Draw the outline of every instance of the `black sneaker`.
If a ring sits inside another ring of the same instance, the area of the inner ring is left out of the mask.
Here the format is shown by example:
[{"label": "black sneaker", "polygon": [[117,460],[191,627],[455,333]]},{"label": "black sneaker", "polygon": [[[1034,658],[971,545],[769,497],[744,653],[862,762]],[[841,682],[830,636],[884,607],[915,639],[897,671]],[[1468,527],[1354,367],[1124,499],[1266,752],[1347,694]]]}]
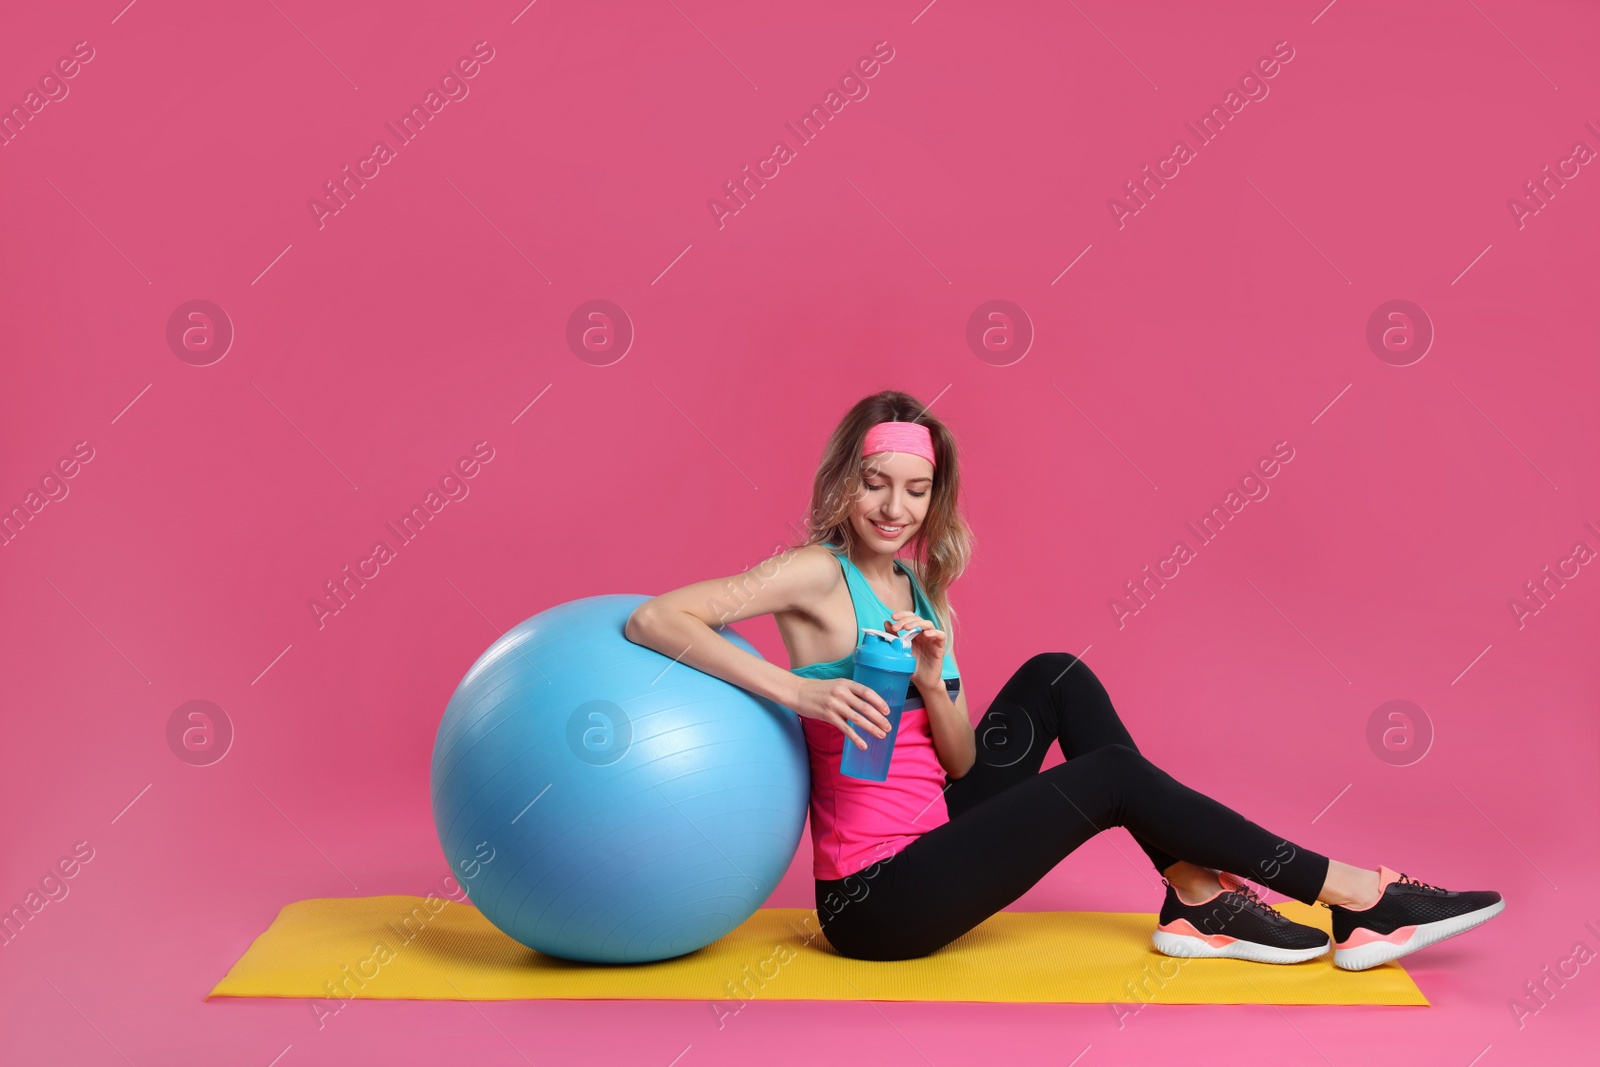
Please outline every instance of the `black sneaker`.
[{"label": "black sneaker", "polygon": [[1347,970],[1366,970],[1466,931],[1501,913],[1505,904],[1499,893],[1491,891],[1452,892],[1419,881],[1380,865],[1380,899],[1364,909],[1330,905],[1335,946],[1334,965]]},{"label": "black sneaker", "polygon": [[1218,876],[1224,887],[1206,901],[1192,905],[1182,902],[1171,883],[1167,881],[1166,897],[1152,938],[1155,949],[1169,956],[1233,958],[1266,963],[1285,964],[1302,962],[1324,955],[1331,944],[1328,935],[1316,928],[1293,922],[1266,904],[1250,887],[1225,871]]}]

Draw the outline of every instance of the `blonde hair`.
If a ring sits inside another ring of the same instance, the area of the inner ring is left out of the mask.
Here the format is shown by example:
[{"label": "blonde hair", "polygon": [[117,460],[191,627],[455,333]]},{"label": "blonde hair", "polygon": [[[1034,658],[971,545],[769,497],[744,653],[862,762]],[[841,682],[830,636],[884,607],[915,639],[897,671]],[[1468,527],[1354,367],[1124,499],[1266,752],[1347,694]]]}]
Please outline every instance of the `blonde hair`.
[{"label": "blonde hair", "polygon": [[848,518],[864,488],[864,476],[879,469],[861,453],[869,428],[885,421],[919,422],[930,431],[936,462],[928,510],[915,535],[907,542],[924,590],[946,629],[952,629],[954,620],[947,596],[948,587],[963,573],[973,554],[974,538],[960,511],[960,472],[956,442],[952,431],[911,395],[890,389],[861,399],[847,412],[828,438],[814,480],[806,526],[808,537],[797,548],[828,541],[837,546],[848,555],[859,541]]}]

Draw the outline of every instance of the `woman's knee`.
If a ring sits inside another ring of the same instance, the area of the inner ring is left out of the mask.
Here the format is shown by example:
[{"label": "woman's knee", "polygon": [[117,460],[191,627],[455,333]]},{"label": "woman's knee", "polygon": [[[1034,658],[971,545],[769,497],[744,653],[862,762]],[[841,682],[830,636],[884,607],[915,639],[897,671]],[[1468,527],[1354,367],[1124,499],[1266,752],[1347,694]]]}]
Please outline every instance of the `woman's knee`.
[{"label": "woman's knee", "polygon": [[1053,684],[1069,672],[1077,670],[1087,671],[1087,667],[1076,655],[1066,652],[1040,652],[1031,657],[1024,665],[1029,672],[1040,676],[1048,684]]},{"label": "woman's knee", "polygon": [[1104,688],[1088,664],[1078,656],[1068,652],[1046,652],[1036,654],[1025,663],[1024,669],[1032,682],[1042,690],[1070,700],[1091,699],[1104,693]]}]

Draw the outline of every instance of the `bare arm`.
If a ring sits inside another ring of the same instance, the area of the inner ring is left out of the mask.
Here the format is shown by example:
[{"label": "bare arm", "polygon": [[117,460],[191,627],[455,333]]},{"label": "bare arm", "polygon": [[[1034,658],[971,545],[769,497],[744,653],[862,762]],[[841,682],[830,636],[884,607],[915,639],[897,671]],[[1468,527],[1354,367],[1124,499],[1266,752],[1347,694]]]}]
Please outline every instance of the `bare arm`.
[{"label": "bare arm", "polygon": [[797,549],[773,557],[739,575],[697,582],[663,594],[641,604],[630,616],[623,633],[629,640],[788,707],[802,716],[831,722],[864,749],[851,724],[884,736],[888,729],[887,706],[875,691],[850,679],[808,679],[742,650],[716,631],[718,627],[776,611],[801,610],[820,601],[842,579],[837,563],[823,550]]},{"label": "bare arm", "polygon": [[918,682],[918,688],[923,698],[937,755],[943,768],[951,779],[959,779],[969,772],[976,760],[975,741],[975,730],[969,719],[965,690],[960,691],[955,700],[951,700],[941,678],[925,686]]},{"label": "bare arm", "polygon": [[[894,612],[893,624],[897,631],[916,626],[928,632],[913,639],[918,644],[931,640],[933,644],[926,647],[926,656],[919,656],[918,668],[911,678],[922,697],[937,757],[946,773],[953,781],[968,773],[976,761],[975,729],[970,720],[964,688],[951,700],[941,675],[944,660],[953,648],[953,633],[936,629],[932,620],[924,619],[909,611]],[[947,608],[953,618],[953,608],[947,603]]]}]

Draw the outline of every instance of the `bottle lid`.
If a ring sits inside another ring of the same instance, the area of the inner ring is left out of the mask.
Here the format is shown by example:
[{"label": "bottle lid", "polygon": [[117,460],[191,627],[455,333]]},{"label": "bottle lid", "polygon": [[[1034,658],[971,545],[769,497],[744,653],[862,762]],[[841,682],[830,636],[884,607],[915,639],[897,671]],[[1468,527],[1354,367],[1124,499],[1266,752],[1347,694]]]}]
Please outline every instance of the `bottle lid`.
[{"label": "bottle lid", "polygon": [[922,628],[914,627],[900,634],[891,634],[884,631],[863,627],[863,638],[854,655],[858,663],[882,670],[911,674],[916,670],[917,656],[910,646],[910,638]]}]

